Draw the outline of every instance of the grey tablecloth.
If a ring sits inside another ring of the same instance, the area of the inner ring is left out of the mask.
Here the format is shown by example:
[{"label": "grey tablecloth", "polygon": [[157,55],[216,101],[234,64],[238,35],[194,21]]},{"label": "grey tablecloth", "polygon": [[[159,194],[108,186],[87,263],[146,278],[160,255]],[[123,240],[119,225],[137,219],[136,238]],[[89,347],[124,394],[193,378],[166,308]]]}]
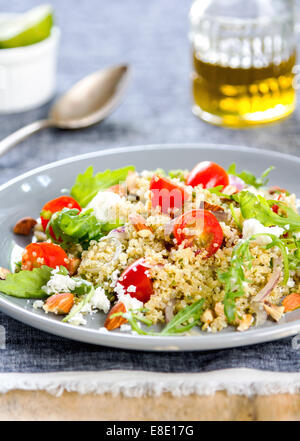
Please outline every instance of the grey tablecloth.
[{"label": "grey tablecloth", "polygon": [[[207,125],[194,117],[190,110],[189,76],[190,72],[190,52],[187,37],[190,0],[152,0],[148,2],[139,0],[90,0],[83,2],[52,0],[62,34],[58,79],[58,94],[83,76],[106,65],[127,62],[131,64],[134,70],[130,90],[124,103],[104,124],[79,132],[46,130],[23,143],[0,159],[0,183],[47,162],[85,152],[117,146],[157,143],[202,142],[239,144],[286,152],[299,155],[300,149],[299,108],[291,118],[278,124],[250,130],[238,130],[232,131]],[[300,371],[300,351],[292,348],[291,339],[233,350],[178,354],[147,353],[108,349],[69,341],[48,335],[21,324],[0,313],[0,324],[5,327],[7,336],[6,349],[0,349],[0,372],[36,372],[66,370],[140,369],[169,372],[193,372],[235,367],[248,367],[277,371]],[[48,105],[37,110],[16,115],[0,117],[0,137],[4,137],[25,124],[46,116]],[[35,0],[12,0],[4,5],[6,9],[13,12],[22,11],[35,5]]]}]

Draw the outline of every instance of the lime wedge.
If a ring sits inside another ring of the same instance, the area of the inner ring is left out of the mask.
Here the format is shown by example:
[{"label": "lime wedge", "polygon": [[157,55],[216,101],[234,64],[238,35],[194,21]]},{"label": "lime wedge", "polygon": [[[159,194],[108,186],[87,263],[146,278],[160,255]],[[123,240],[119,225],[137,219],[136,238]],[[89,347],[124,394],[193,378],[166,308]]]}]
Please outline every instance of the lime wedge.
[{"label": "lime wedge", "polygon": [[5,20],[1,23],[0,32],[0,49],[20,47],[34,44],[47,38],[50,34],[53,23],[53,8],[49,5],[41,5],[32,9],[25,13],[14,16]]}]

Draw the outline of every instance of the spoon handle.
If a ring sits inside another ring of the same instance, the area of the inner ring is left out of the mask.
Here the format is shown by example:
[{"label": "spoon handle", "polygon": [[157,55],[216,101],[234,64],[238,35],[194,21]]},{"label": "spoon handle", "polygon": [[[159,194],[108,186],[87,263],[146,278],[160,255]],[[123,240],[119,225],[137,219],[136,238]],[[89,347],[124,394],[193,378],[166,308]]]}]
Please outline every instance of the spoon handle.
[{"label": "spoon handle", "polygon": [[0,142],[0,156],[9,150],[14,146],[28,137],[44,128],[53,126],[53,123],[48,119],[43,119],[45,120],[40,120],[27,125],[8,136],[1,141]]}]

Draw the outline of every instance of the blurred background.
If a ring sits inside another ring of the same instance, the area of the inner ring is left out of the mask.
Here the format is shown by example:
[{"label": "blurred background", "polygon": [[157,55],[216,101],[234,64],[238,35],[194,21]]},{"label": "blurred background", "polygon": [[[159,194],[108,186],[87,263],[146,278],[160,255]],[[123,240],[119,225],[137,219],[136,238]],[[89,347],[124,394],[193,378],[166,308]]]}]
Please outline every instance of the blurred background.
[{"label": "blurred background", "polygon": [[[128,92],[123,103],[109,118],[99,125],[80,131],[45,130],[28,139],[0,158],[0,183],[37,166],[59,159],[95,150],[121,146],[160,143],[220,143],[250,146],[300,155],[300,115],[299,106],[288,119],[269,125],[264,125],[257,128],[232,130],[207,124],[193,115],[191,109],[192,101],[190,76],[192,69],[191,49],[188,37],[191,0],[153,0],[149,2],[138,0],[89,0],[82,2],[71,0],[52,0],[56,21],[61,31],[57,81],[57,96],[87,74],[110,65],[125,63],[129,63],[133,71]],[[47,116],[50,103],[37,109],[13,115],[0,115],[0,138],[3,138],[24,125]],[[41,3],[33,0],[12,0],[1,7],[2,12],[23,12]]]}]

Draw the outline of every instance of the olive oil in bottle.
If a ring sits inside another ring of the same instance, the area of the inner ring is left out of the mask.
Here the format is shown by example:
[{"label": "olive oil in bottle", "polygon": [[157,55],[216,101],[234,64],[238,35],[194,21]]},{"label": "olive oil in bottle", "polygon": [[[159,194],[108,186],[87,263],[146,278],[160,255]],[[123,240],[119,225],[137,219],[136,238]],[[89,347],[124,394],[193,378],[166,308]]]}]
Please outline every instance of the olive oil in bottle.
[{"label": "olive oil in bottle", "polygon": [[214,124],[230,127],[246,127],[276,121],[293,112],[296,102],[294,71],[296,61],[295,0],[194,0],[190,12],[190,39],[192,47],[193,61],[192,83],[193,95],[193,112],[204,120]]},{"label": "olive oil in bottle", "polygon": [[194,71],[193,81],[194,112],[210,122],[235,127],[247,126],[259,123],[271,122],[288,115],[294,110],[296,97],[295,90],[293,86],[293,69],[296,58],[295,52],[286,60],[278,64],[271,63],[264,67],[247,67],[249,68],[223,66],[202,61],[194,51],[193,58]]}]

